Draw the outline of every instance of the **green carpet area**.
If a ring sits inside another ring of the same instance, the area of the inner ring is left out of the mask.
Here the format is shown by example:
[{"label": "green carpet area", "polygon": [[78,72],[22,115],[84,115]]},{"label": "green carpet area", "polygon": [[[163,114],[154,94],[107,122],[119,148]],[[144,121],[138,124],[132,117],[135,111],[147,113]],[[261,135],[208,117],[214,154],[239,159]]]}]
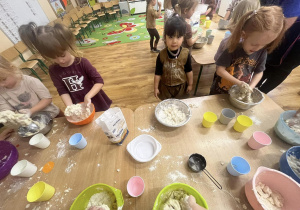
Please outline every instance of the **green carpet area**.
[{"label": "green carpet area", "polygon": [[[150,37],[146,28],[145,14],[140,14],[142,15],[138,15],[118,17],[118,20],[114,20],[109,22],[103,22],[101,27],[95,29],[89,37],[84,39],[84,44],[83,42],[81,47],[77,41],[77,46],[81,49],[85,49],[93,47],[97,47],[102,46],[119,44],[138,41],[150,40]],[[156,27],[160,35],[162,37],[164,24],[163,13],[156,21]]]}]

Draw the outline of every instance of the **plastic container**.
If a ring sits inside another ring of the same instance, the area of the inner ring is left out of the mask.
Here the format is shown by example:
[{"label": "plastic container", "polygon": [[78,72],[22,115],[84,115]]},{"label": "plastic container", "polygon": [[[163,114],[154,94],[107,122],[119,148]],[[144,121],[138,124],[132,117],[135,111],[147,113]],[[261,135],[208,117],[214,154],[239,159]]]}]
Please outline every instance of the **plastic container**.
[{"label": "plastic container", "polygon": [[212,31],[213,30],[210,29],[206,30],[206,37],[207,39],[210,34],[211,36]]},{"label": "plastic container", "polygon": [[203,116],[203,118],[202,125],[207,128],[211,127],[217,120],[218,119],[216,114],[212,112],[205,112]]},{"label": "plastic container", "polygon": [[73,135],[72,135],[69,140],[69,143],[70,145],[75,147],[79,149],[83,149],[87,146],[87,142],[86,140],[81,133],[77,133]]},{"label": "plastic container", "polygon": [[260,182],[268,186],[272,190],[279,192],[283,196],[284,200],[284,204],[282,209],[292,210],[293,209],[300,209],[299,194],[300,196],[300,185],[295,181],[283,173],[279,171],[271,169],[264,167],[259,167],[254,175],[253,179],[247,182],[245,186],[245,190],[246,196],[248,200],[252,207],[256,210],[260,210],[267,209],[266,207],[264,208],[260,202],[258,196],[258,194],[255,188],[259,182]]},{"label": "plastic container", "polygon": [[143,162],[147,162],[152,160],[160,151],[162,147],[160,143],[153,137],[149,135],[143,134],[138,136],[129,143],[126,148],[127,148],[127,150],[130,154],[136,161]]},{"label": "plastic container", "polygon": [[41,133],[39,133],[35,135],[30,139],[29,143],[32,147],[33,146],[43,149],[47,148],[50,144],[50,142],[48,138]]},{"label": "plastic container", "polygon": [[127,191],[130,196],[134,197],[138,197],[143,194],[145,187],[144,181],[141,177],[137,176],[134,176],[130,178],[127,184]]},{"label": "plastic container", "polygon": [[294,110],[289,110],[282,113],[281,114],[279,118],[274,127],[275,132],[280,139],[288,143],[289,144],[297,146],[300,146],[300,135],[298,134],[288,126],[285,122],[285,120],[292,118],[296,113],[296,111]]},{"label": "plastic container", "polygon": [[16,163],[18,160],[19,155],[17,150],[16,147],[9,142],[7,141],[0,141],[0,180],[6,177],[10,172],[12,168]]},{"label": "plastic container", "polygon": [[38,182],[31,187],[27,194],[27,201],[30,202],[34,202],[47,201],[51,199],[55,192],[55,188],[48,184],[42,181],[41,181],[39,182]]},{"label": "plastic container", "polygon": [[[93,103],[91,103],[90,110],[91,110],[91,114],[85,119],[81,121],[72,121],[70,117],[66,117],[67,120],[71,123],[77,125],[84,125],[89,123],[93,121],[95,114],[95,108]],[[79,103],[82,104],[84,104],[84,102]]]},{"label": "plastic container", "polygon": [[233,127],[237,132],[241,132],[245,131],[245,130],[253,125],[253,123],[252,119],[245,115],[242,115],[238,116],[236,121]]},{"label": "plastic container", "polygon": [[234,110],[233,112],[233,110],[228,108],[223,108],[225,109],[222,109],[219,119],[219,121],[223,124],[227,125],[234,117],[235,119],[236,114]]},{"label": "plastic container", "polygon": [[249,173],[251,169],[250,164],[244,158],[237,156],[236,156],[232,158],[230,162],[227,166],[227,170],[231,175],[236,176],[244,175]]},{"label": "plastic container", "polygon": [[250,139],[248,141],[248,146],[253,149],[259,149],[265,146],[267,146],[271,144],[272,142],[272,138],[271,140],[270,136],[265,133],[261,131],[255,131],[252,135]]},{"label": "plastic container", "polygon": [[206,20],[205,23],[205,27],[208,28],[209,28],[211,24],[211,20]]},{"label": "plastic container", "polygon": [[198,191],[192,187],[186,184],[180,183],[173,183],[163,188],[157,196],[153,207],[153,210],[159,210],[161,209],[161,205],[163,205],[166,198],[165,198],[167,194],[171,191],[180,190],[184,190],[188,195],[192,195],[195,197],[196,201],[196,203],[207,209],[208,209],[208,205],[207,205],[206,201]]},{"label": "plastic container", "polygon": [[292,155],[296,157],[298,159],[300,159],[300,146],[293,146],[295,147],[291,147],[289,150],[282,154],[282,155],[279,162],[280,171],[281,171],[287,175],[293,178],[294,180],[300,184],[300,178],[294,171],[291,167],[288,161],[288,156]]},{"label": "plastic container", "polygon": [[22,160],[18,162],[12,167],[11,172],[10,172],[12,176],[26,177],[30,177],[36,173],[37,169],[37,167],[33,164],[30,162],[26,160]]},{"label": "plastic container", "polygon": [[212,44],[212,43],[214,39],[214,35],[210,35],[206,38],[208,38],[207,44]]},{"label": "plastic container", "polygon": [[99,183],[100,184],[95,184],[90,186],[81,192],[76,198],[72,204],[70,208],[70,210],[79,210],[86,209],[88,203],[90,199],[94,194],[99,193],[102,191],[106,191],[111,192],[115,195],[117,203],[118,210],[120,210],[123,208],[124,202],[123,198],[122,193],[121,191],[115,188],[105,184]]}]

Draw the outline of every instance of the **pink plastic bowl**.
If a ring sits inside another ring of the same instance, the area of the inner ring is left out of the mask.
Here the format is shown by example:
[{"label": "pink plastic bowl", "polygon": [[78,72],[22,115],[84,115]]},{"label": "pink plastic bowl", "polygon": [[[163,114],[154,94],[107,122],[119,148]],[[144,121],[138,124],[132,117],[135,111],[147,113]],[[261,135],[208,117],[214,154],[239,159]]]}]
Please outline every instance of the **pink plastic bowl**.
[{"label": "pink plastic bowl", "polygon": [[134,176],[132,177],[131,177],[127,184],[127,190],[130,196],[135,197],[137,197],[141,195],[144,191],[145,186],[144,182],[142,178],[138,176]]},{"label": "pink plastic bowl", "polygon": [[299,194],[300,196],[300,185],[290,177],[279,171],[271,169],[264,167],[259,167],[256,172],[252,180],[248,181],[245,186],[245,192],[248,200],[252,207],[256,210],[262,210],[264,209],[260,202],[259,203],[258,194],[255,188],[258,183],[260,182],[267,185],[270,189],[279,192],[283,196],[284,200],[283,209],[288,210],[296,209],[300,209]]},{"label": "pink plastic bowl", "polygon": [[256,133],[255,131],[249,140],[248,143],[249,147],[251,147],[253,149],[259,149],[263,147],[271,144],[272,142],[271,138],[265,133],[261,131],[256,131]]}]

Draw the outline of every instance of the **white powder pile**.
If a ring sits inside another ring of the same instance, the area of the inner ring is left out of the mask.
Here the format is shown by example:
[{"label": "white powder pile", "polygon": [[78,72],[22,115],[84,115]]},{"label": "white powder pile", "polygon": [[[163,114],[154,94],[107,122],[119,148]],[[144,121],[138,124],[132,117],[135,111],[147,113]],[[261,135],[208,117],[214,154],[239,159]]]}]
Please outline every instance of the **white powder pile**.
[{"label": "white powder pile", "polygon": [[260,182],[256,186],[255,188],[259,196],[258,195],[258,199],[262,205],[264,209],[273,210],[281,210],[284,204],[284,199],[280,193],[279,192],[273,191],[266,185]]},{"label": "white powder pile", "polygon": [[100,207],[105,210],[116,210],[117,208],[117,206],[116,199],[113,193],[106,191],[101,191],[101,192],[94,194],[90,199],[88,204],[86,208],[86,210],[95,209],[95,207],[99,209],[100,209]]},{"label": "white powder pile", "polygon": [[139,128],[137,129],[142,132],[147,132],[148,133],[153,130],[155,130],[155,127],[151,126],[150,127],[146,129],[147,128],[143,129]]},{"label": "white powder pile", "polygon": [[176,171],[168,173],[168,175],[167,175],[169,179],[170,179],[174,182],[175,181],[177,181],[177,179],[187,179],[187,176],[183,174],[177,170]]},{"label": "white powder pile", "polygon": [[57,158],[60,158],[65,156],[66,148],[66,141],[64,140],[59,139],[59,141],[56,146],[57,146],[57,153],[58,151],[57,155]]},{"label": "white powder pile", "polygon": [[16,125],[27,126],[33,122],[32,119],[25,114],[16,113],[10,110],[6,110],[1,112],[0,113],[0,123],[6,124],[9,123],[13,125]]},{"label": "white powder pile", "polygon": [[67,168],[65,170],[66,173],[70,173],[72,168],[76,165],[76,162],[73,160],[69,160]]},{"label": "white powder pile", "polygon": [[291,155],[288,156],[287,160],[290,166],[296,175],[300,178],[300,159],[297,159],[297,157],[291,154]]},{"label": "white powder pile", "polygon": [[66,107],[65,112],[64,111],[65,116],[71,117],[73,121],[81,121],[85,119],[90,116],[91,112],[90,108],[88,108],[88,107],[84,109],[82,105],[80,104],[73,105],[75,104]]},{"label": "white powder pile", "polygon": [[181,111],[178,106],[174,104],[170,104],[170,105],[163,107],[162,108],[159,112],[158,115],[160,120],[166,124],[169,125],[175,126],[180,124],[186,121],[187,119],[187,118],[186,114]]}]

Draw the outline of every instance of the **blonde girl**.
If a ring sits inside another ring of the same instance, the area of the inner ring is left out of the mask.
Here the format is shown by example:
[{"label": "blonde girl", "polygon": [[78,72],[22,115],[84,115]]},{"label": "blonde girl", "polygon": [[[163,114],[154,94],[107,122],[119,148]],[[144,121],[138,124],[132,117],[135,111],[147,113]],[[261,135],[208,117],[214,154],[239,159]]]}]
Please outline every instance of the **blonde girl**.
[{"label": "blonde girl", "polygon": [[22,74],[20,70],[11,63],[0,56],[0,111],[10,110],[19,112],[25,114],[29,116],[33,115],[38,112],[43,111],[49,113],[52,118],[57,117],[60,112],[59,108],[52,103],[52,97],[47,89],[40,80],[33,77]]},{"label": "blonde girl", "polygon": [[[156,19],[160,17],[161,13],[161,2],[158,2],[159,11],[155,11],[153,7],[156,5],[156,1],[158,0],[146,0],[147,5],[146,8],[146,27],[148,32],[150,36],[150,48],[151,52],[158,53],[159,53],[159,49],[158,51],[157,47],[160,37],[159,34],[156,28]],[[154,40],[154,36],[155,38],[155,43]],[[154,41],[154,46],[153,44]]]},{"label": "blonde girl", "polygon": [[175,5],[174,9],[176,14],[178,14],[185,19],[186,25],[186,31],[182,45],[183,47],[187,48],[191,51],[193,45],[196,41],[198,39],[198,35],[193,38],[193,34],[191,25],[189,24],[189,20],[192,16],[193,15],[198,4],[198,1],[196,0],[178,0],[177,4],[174,0],[173,0],[172,5]]},{"label": "blonde girl", "polygon": [[82,58],[80,54],[79,54],[75,45],[75,38],[71,31],[65,26],[60,24],[56,24],[53,26],[37,26],[33,22],[19,27],[20,38],[32,49],[38,52],[44,57],[54,62],[54,64],[50,66],[49,71],[52,81],[65,105],[67,106],[81,102],[85,103],[88,107],[92,101],[96,111],[104,111],[108,109],[112,102],[104,92],[102,89],[104,82],[101,76],[86,58]]},{"label": "blonde girl", "polygon": [[[227,27],[230,32],[232,32],[236,26],[240,19],[243,15],[250,11],[258,10],[260,8],[260,4],[259,0],[244,0],[239,3],[238,4],[232,14],[232,18],[230,20],[228,27]],[[222,40],[216,53],[214,58],[215,62],[223,52],[225,50],[227,41],[228,41],[228,38],[226,38]]]},{"label": "blonde girl", "polygon": [[257,11],[251,11],[242,16],[228,40],[226,49],[216,61],[217,69],[211,89],[210,94],[216,94],[227,93],[233,84],[243,86],[249,83],[250,89],[254,88],[260,80],[265,69],[266,58],[268,53],[272,52],[279,44],[284,34],[284,26],[285,28],[284,16],[280,7],[274,6],[262,7]]}]

